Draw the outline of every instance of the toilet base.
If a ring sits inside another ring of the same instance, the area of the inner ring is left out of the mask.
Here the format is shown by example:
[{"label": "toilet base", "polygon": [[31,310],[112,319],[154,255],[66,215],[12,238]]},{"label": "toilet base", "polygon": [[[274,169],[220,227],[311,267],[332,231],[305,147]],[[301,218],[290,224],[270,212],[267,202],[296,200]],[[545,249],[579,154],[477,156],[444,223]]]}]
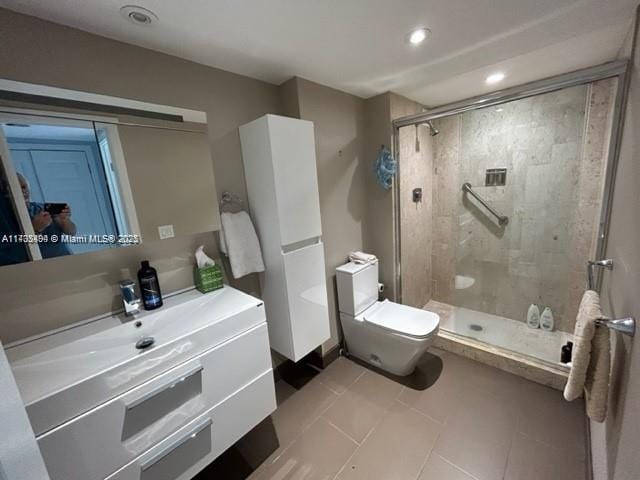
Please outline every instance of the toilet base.
[{"label": "toilet base", "polygon": [[406,376],[412,374],[417,364],[432,342],[437,332],[426,338],[418,339],[383,330],[357,318],[341,313],[340,317],[348,353],[364,362],[398,376]]}]

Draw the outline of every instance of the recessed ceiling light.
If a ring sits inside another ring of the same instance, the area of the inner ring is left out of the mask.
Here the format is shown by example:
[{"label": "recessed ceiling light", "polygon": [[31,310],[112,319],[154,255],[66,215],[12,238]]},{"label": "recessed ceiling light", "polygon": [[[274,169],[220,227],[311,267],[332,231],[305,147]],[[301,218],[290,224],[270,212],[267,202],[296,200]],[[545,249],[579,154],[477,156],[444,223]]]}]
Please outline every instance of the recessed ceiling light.
[{"label": "recessed ceiling light", "polygon": [[497,72],[488,76],[486,79],[486,83],[489,84],[493,84],[501,82],[505,77],[505,74],[501,72]]},{"label": "recessed ceiling light", "polygon": [[503,108],[499,107],[501,108],[497,108],[496,111],[497,113],[498,111],[498,113],[503,111]]},{"label": "recessed ceiling light", "polygon": [[408,35],[408,40],[410,44],[414,45],[418,45],[422,43],[429,35],[431,33],[429,29],[425,28],[417,28]]},{"label": "recessed ceiling light", "polygon": [[146,8],[134,5],[129,5],[121,7],[120,11],[123,16],[127,19],[133,23],[137,25],[149,25],[154,22],[158,20],[158,18],[156,14]]}]

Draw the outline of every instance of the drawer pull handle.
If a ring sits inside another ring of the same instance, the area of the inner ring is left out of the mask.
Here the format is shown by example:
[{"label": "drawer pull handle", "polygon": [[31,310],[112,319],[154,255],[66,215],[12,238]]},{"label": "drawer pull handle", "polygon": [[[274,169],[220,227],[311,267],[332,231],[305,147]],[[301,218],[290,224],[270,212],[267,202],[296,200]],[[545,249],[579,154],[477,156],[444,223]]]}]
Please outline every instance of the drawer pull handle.
[{"label": "drawer pull handle", "polygon": [[151,467],[168,455],[186,443],[200,434],[205,429],[212,425],[212,418],[208,418],[197,424],[194,428],[184,435],[162,449],[140,465],[142,471],[144,471]]},{"label": "drawer pull handle", "polygon": [[138,406],[153,397],[171,388],[172,388],[185,381],[189,378],[201,372],[203,369],[203,365],[195,365],[192,369],[181,375],[179,378],[172,380],[166,384],[160,386],[132,400],[126,404],[126,409],[130,410]]}]

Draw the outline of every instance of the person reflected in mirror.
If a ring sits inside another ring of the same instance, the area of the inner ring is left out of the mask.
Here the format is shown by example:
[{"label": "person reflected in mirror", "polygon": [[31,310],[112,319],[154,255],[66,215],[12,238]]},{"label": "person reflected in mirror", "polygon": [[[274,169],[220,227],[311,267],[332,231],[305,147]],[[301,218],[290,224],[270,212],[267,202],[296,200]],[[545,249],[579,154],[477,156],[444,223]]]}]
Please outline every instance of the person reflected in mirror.
[{"label": "person reflected in mirror", "polygon": [[44,204],[30,201],[30,186],[28,181],[22,174],[17,173],[18,180],[26,203],[27,208],[35,233],[41,235],[46,235],[48,239],[57,238],[57,242],[47,241],[39,242],[40,251],[43,258],[50,258],[72,254],[66,243],[62,241],[62,235],[67,235],[72,236],[76,234],[76,226],[71,219],[71,210],[67,204],[58,214],[54,215],[45,210]]},{"label": "person reflected in mirror", "polygon": [[14,210],[9,187],[5,177],[0,175],[0,237],[4,240],[0,242],[0,265],[10,265],[30,261],[24,244],[11,241],[5,241],[4,238],[22,233],[21,229]]}]

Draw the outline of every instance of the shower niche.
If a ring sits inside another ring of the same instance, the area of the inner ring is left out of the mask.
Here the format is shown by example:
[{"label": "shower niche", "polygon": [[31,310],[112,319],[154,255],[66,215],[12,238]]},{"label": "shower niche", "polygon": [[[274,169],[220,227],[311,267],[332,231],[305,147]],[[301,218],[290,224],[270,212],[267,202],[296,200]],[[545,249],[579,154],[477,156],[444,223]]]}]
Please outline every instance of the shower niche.
[{"label": "shower niche", "polygon": [[491,168],[486,170],[485,177],[485,186],[506,186],[507,168]]}]

